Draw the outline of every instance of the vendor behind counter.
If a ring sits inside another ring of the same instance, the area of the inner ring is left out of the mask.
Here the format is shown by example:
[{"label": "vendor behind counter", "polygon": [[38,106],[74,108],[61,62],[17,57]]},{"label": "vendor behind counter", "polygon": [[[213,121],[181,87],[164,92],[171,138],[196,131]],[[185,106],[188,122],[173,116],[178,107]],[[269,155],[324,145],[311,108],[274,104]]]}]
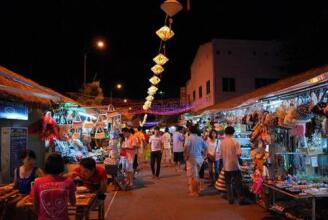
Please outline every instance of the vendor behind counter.
[{"label": "vendor behind counter", "polygon": [[73,178],[87,187],[90,192],[94,192],[98,194],[104,194],[107,190],[107,175],[105,169],[101,166],[97,166],[95,160],[91,158],[84,158],[80,161],[80,165],[72,170],[72,171],[68,173],[68,177],[69,176]]}]

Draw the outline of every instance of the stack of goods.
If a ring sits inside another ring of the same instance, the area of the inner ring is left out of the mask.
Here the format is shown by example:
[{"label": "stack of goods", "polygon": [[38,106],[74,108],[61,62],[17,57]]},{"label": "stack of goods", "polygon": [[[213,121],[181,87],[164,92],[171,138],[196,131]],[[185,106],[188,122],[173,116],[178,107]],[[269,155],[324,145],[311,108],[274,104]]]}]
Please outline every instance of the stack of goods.
[{"label": "stack of goods", "polygon": [[298,180],[298,178],[294,176],[288,175],[286,180],[282,181],[276,181],[272,184],[279,188],[287,191],[291,193],[297,194],[301,196],[310,195],[327,195],[328,193],[328,184],[323,182],[316,183],[307,181],[308,180]]}]

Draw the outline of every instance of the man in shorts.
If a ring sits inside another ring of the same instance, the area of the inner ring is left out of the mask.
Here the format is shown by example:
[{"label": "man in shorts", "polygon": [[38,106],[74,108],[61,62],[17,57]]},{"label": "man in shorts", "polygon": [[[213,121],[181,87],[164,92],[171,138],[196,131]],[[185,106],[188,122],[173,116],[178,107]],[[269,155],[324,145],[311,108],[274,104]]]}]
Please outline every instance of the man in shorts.
[{"label": "man in shorts", "polygon": [[202,165],[206,154],[207,154],[207,145],[205,141],[198,135],[198,128],[195,126],[191,126],[189,130],[190,131],[190,135],[187,139],[185,143],[185,154],[187,165],[187,175],[188,179],[189,189],[190,196],[198,196],[200,191],[199,171],[200,171]]}]

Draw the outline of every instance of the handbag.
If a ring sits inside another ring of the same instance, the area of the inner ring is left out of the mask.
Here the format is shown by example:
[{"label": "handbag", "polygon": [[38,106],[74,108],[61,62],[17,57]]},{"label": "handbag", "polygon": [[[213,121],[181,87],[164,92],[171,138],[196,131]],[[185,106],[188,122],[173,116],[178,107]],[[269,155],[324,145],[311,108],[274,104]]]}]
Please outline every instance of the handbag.
[{"label": "handbag", "polygon": [[97,128],[95,133],[95,137],[93,138],[98,139],[105,139],[106,138],[105,131],[104,133],[103,129],[99,128]]},{"label": "handbag", "polygon": [[104,128],[105,126],[105,122],[109,121],[107,119],[107,115],[105,114],[99,114],[97,118],[96,123],[95,123],[97,128]]},{"label": "handbag", "polygon": [[74,129],[78,129],[82,128],[82,121],[80,116],[79,113],[76,113],[76,114],[72,122],[73,127]]},{"label": "handbag", "polygon": [[82,128],[85,129],[90,129],[94,128],[95,124],[91,121],[87,121],[87,120],[83,122]]}]

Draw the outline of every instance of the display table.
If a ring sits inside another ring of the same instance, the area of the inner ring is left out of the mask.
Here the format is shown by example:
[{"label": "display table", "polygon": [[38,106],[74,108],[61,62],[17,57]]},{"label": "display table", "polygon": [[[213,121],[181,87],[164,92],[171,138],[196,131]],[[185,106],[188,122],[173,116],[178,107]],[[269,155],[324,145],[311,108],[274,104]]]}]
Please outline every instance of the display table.
[{"label": "display table", "polygon": [[[67,172],[71,172],[74,171],[75,168],[79,167],[79,163],[70,163],[66,165],[67,169]],[[105,167],[104,163],[96,163],[96,167],[97,166]]]},{"label": "display table", "polygon": [[[12,203],[15,203],[23,197],[19,194],[19,190],[15,189],[12,188],[12,189],[6,192],[1,193],[0,198],[0,219],[1,219],[5,216],[7,209],[8,205]],[[11,184],[7,185],[10,186]]]},{"label": "display table", "polygon": [[4,202],[13,197],[19,194],[19,190],[13,189],[15,190],[12,190],[8,192],[1,195],[0,196],[0,202]]},{"label": "display table", "polygon": [[[69,205],[68,209],[70,214],[71,211],[75,211],[76,218],[77,220],[81,220],[85,217],[87,219],[88,219],[90,211],[95,205],[97,201],[96,196],[96,194],[92,193],[79,193],[81,194],[76,194],[76,205],[74,206]],[[30,196],[28,196],[24,198],[25,202],[24,204],[27,208],[28,207],[32,208],[33,203],[32,205],[31,199],[27,198]]]},{"label": "display table", "polygon": [[311,217],[312,215],[311,219],[314,220],[316,219],[316,199],[319,198],[328,197],[328,193],[322,194],[312,194],[308,193],[304,195],[301,195],[294,193],[289,192],[283,189],[277,187],[271,184],[265,183],[264,182],[264,187],[265,187],[271,191],[272,191],[272,202],[274,205],[275,201],[275,195],[276,193],[280,193],[289,197],[293,199],[299,200],[306,199],[311,199],[312,203],[312,207],[311,208],[312,210]]}]

